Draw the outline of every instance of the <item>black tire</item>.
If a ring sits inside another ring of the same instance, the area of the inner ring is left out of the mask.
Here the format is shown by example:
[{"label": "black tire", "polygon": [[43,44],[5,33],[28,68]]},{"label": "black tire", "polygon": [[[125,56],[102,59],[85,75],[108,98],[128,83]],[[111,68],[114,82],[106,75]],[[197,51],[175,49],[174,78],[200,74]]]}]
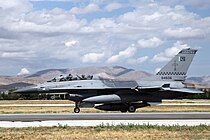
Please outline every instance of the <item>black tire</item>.
[{"label": "black tire", "polygon": [[136,111],[136,107],[132,105],[131,104],[128,108],[128,112],[133,113]]},{"label": "black tire", "polygon": [[75,107],[74,109],[74,113],[79,113],[80,112],[80,108],[79,107]]},{"label": "black tire", "polygon": [[127,111],[127,109],[126,109],[119,110],[123,113],[126,113]]}]

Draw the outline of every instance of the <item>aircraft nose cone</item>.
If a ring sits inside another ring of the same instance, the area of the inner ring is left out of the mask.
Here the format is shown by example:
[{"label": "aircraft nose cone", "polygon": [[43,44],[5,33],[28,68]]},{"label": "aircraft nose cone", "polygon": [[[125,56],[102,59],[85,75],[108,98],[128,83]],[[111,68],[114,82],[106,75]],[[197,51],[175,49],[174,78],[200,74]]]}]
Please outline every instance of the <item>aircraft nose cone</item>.
[{"label": "aircraft nose cone", "polygon": [[38,88],[35,86],[29,86],[31,87],[27,87],[19,89],[13,92],[16,93],[38,93]]}]

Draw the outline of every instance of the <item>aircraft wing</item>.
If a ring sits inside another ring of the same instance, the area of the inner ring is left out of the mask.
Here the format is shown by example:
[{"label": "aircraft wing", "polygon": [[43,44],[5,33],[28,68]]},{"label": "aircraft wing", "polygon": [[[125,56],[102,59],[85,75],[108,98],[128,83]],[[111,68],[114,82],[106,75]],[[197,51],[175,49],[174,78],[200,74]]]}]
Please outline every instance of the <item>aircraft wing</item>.
[{"label": "aircraft wing", "polygon": [[201,91],[196,89],[186,88],[182,88],[176,89],[170,88],[164,89],[164,88],[162,89],[166,91],[179,92],[193,94],[197,94],[201,93],[199,94],[203,93],[205,93]]},{"label": "aircraft wing", "polygon": [[160,86],[150,86],[146,87],[139,86],[132,88],[133,89],[140,92],[153,92],[161,90],[163,88]]}]

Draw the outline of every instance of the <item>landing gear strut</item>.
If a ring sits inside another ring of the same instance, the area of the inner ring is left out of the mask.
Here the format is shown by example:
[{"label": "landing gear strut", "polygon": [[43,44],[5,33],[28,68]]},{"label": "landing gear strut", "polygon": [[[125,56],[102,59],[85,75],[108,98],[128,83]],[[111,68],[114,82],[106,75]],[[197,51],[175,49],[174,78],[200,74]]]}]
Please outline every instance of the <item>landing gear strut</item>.
[{"label": "landing gear strut", "polygon": [[80,112],[79,103],[80,102],[75,102],[74,114],[75,113],[79,113]]}]

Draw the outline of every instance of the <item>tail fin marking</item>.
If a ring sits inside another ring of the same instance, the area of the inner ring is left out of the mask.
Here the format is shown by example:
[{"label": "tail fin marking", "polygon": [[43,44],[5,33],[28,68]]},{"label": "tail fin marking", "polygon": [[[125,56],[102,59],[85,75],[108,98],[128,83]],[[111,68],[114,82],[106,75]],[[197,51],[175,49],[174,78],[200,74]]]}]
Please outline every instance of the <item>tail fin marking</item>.
[{"label": "tail fin marking", "polygon": [[[189,49],[184,49],[182,50],[170,61],[155,75],[164,76],[162,79],[165,77],[170,77],[168,76],[172,77],[168,79],[178,80],[182,80],[185,79],[188,69],[192,61],[195,54],[196,54],[197,50],[188,48]],[[165,78],[166,79],[168,78]]]}]

